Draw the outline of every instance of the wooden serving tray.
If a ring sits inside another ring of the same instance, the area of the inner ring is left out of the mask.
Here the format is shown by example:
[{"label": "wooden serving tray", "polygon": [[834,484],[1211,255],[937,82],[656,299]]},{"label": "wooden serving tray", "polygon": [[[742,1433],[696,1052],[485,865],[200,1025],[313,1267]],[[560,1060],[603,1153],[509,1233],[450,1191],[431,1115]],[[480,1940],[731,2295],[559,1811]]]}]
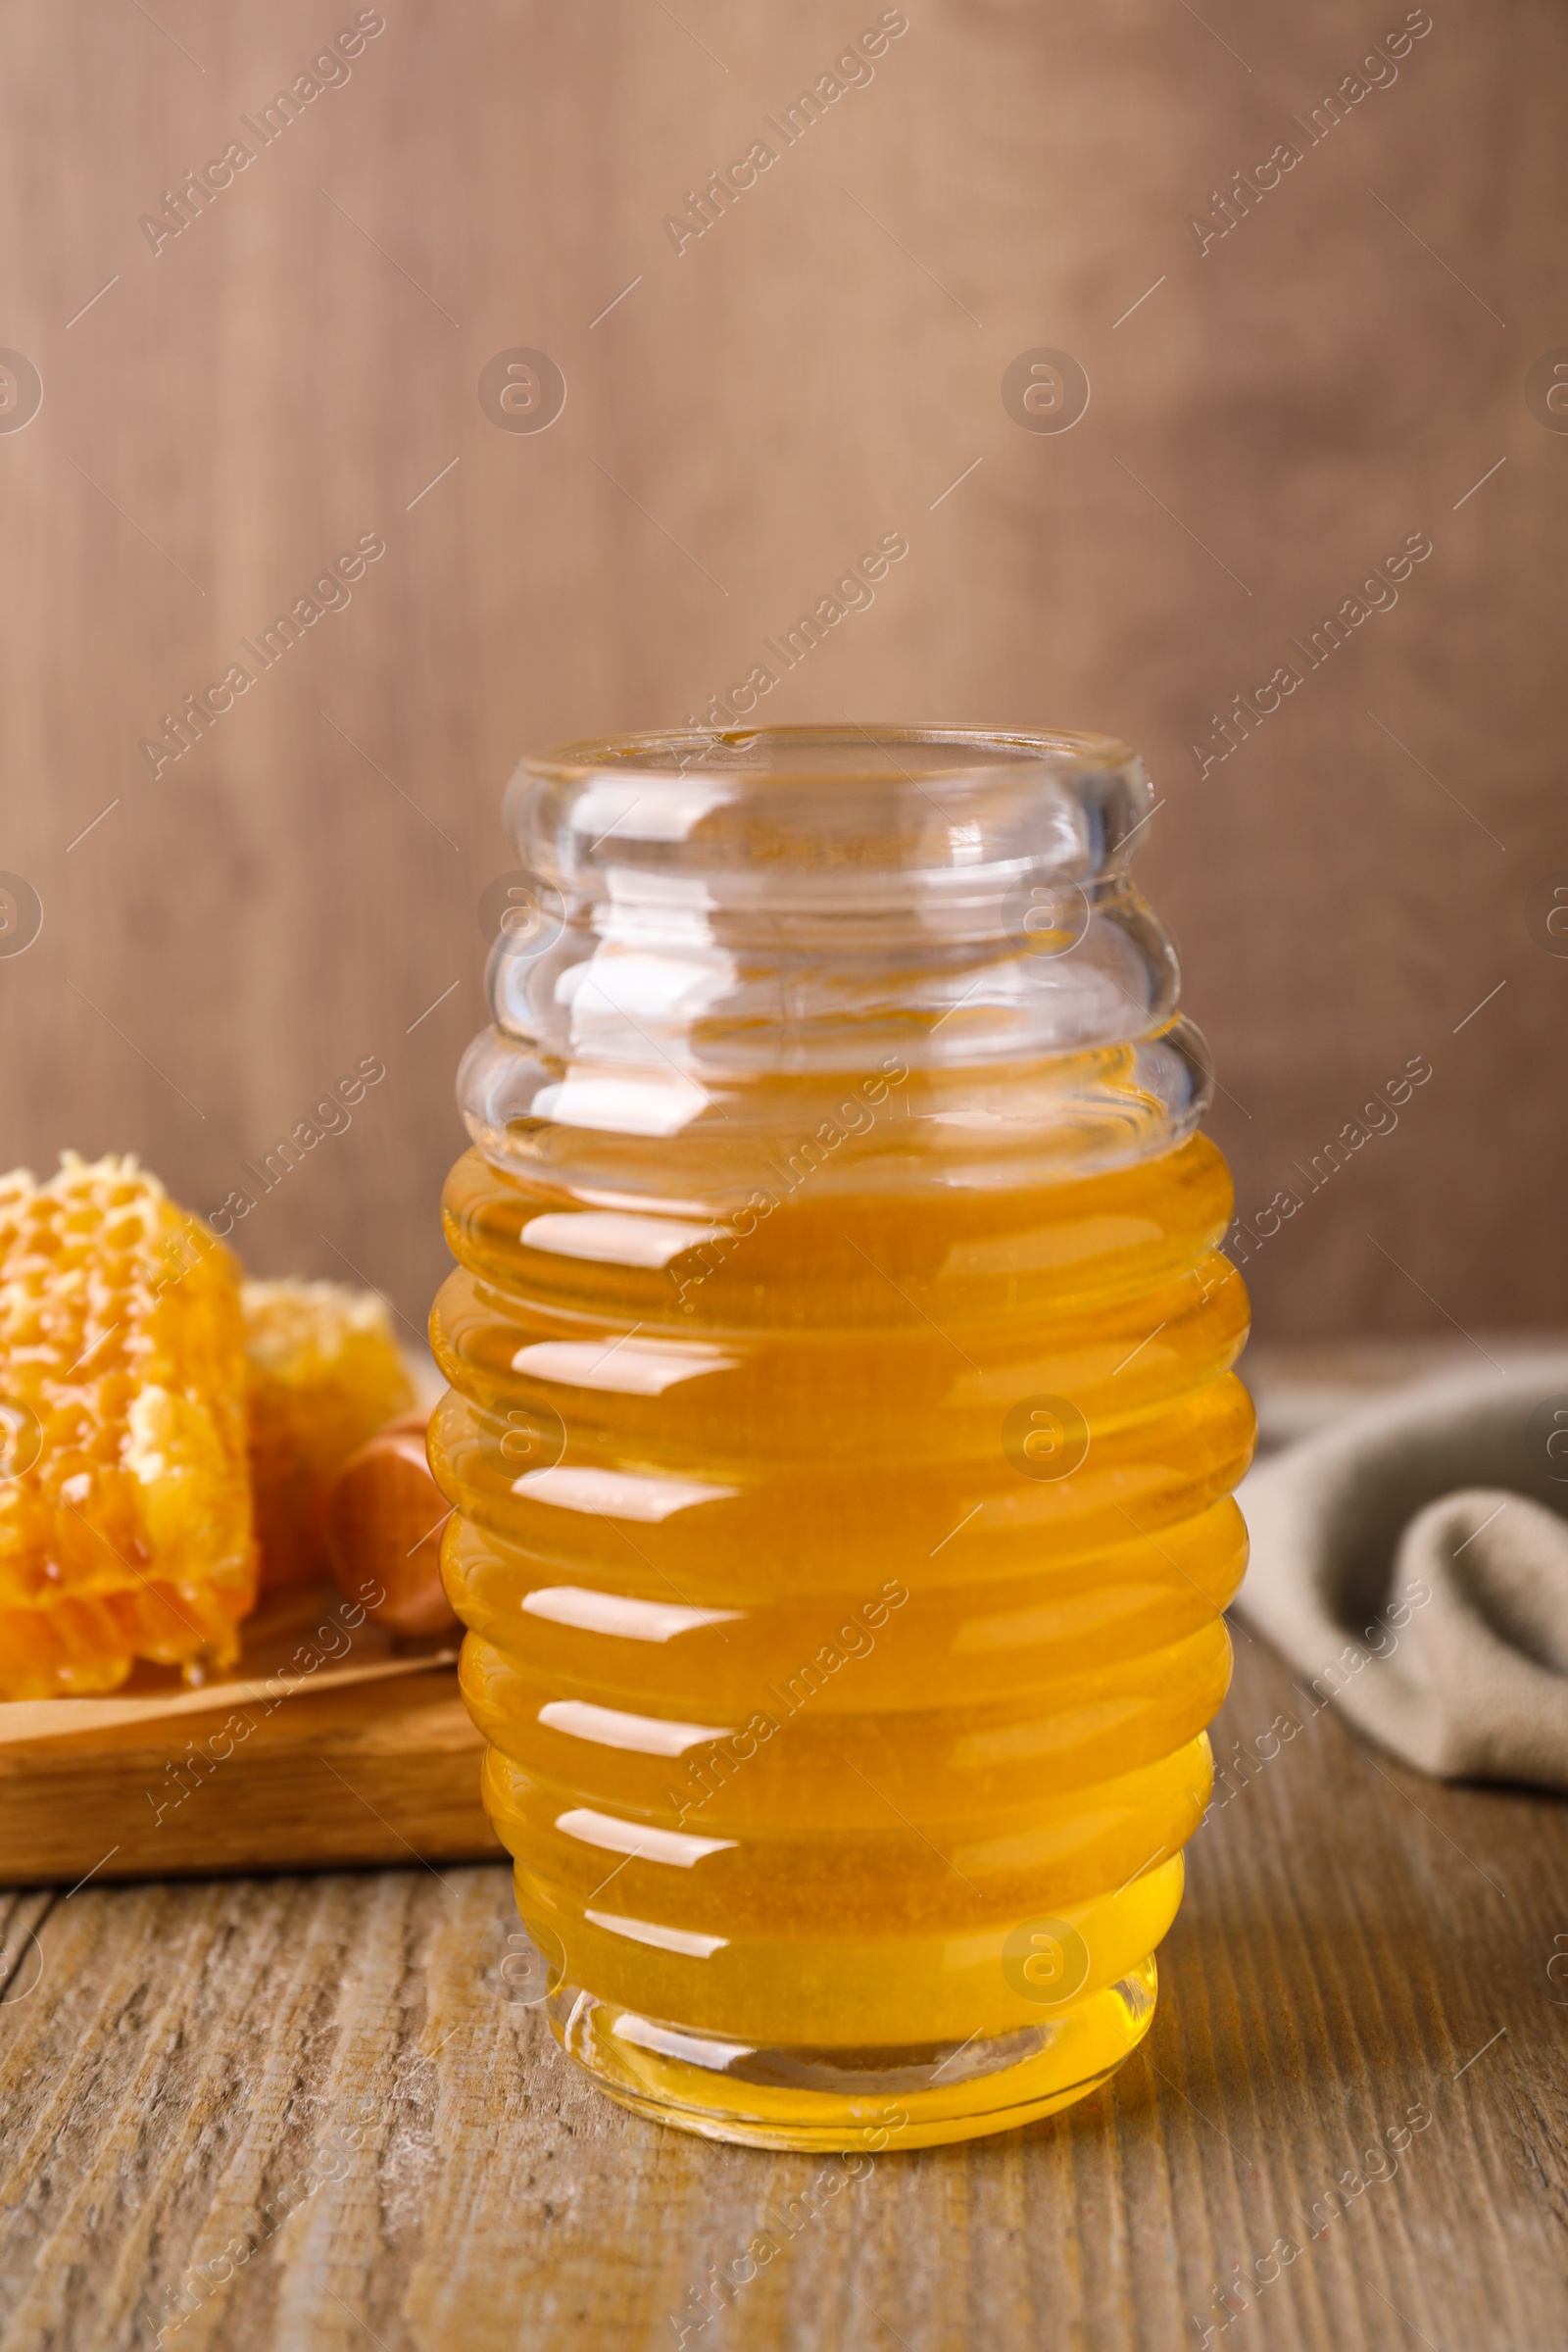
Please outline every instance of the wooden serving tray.
[{"label": "wooden serving tray", "polygon": [[192,1691],[172,1672],[142,1667],[113,1698],[0,1703],[0,1883],[11,1886],[354,1865],[493,1859],[504,1855],[481,1808],[478,1786],[482,1744],[459,1693],[455,1644],[398,1645],[366,1622],[345,1642],[342,1594],[327,1585],[282,1595],[261,1608],[245,1629],[243,1653],[233,1673]]}]

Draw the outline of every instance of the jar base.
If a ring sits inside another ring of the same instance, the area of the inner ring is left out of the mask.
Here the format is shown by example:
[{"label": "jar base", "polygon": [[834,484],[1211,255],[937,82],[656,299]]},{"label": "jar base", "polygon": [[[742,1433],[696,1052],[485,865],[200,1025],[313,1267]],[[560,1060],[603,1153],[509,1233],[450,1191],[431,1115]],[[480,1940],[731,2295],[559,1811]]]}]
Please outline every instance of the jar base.
[{"label": "jar base", "polygon": [[549,2004],[552,2028],[563,2049],[614,2101],[648,2119],[713,2139],[774,2149],[885,2152],[966,2140],[1017,2129],[1085,2097],[1101,2086],[1143,2039],[1152,2019],[1158,1986],[1152,1954],[1123,1977],[1036,2027],[963,2043],[859,2051],[748,2046],[646,2018],[571,1985],[561,1985]]}]

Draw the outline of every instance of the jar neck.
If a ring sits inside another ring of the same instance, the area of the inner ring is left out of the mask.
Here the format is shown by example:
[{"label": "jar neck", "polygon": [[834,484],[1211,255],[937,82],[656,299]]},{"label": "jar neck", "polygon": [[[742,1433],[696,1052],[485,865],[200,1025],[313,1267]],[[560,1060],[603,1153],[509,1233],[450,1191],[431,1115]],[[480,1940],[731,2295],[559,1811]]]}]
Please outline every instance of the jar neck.
[{"label": "jar neck", "polygon": [[1125,1044],[1158,1033],[1174,1016],[1179,977],[1170,944],[1127,873],[1151,799],[1143,763],[1123,747],[1089,738],[946,735],[908,729],[873,745],[829,729],[798,729],[757,737],[643,738],[522,763],[508,793],[508,823],[529,878],[537,920],[499,941],[490,975],[493,1015],[503,1031],[549,1054],[589,1062],[667,1054],[719,1076],[767,1069],[849,1070],[897,1053],[932,1068]]},{"label": "jar neck", "polygon": [[761,733],[622,738],[523,760],[509,787],[505,815],[520,859],[542,885],[586,907],[609,902],[652,921],[695,914],[722,924],[738,938],[853,953],[858,937],[1001,936],[1032,889],[1088,887],[1120,877],[1152,803],[1144,763],[1124,746],[1103,738],[902,729],[868,733],[797,727]]},{"label": "jar neck", "polygon": [[929,1121],[962,1126],[968,1114],[1052,1128],[1101,1124],[1106,1149],[1140,1156],[1190,1130],[1206,1091],[1202,1043],[1177,1019],[1178,970],[1170,943],[1128,873],[1152,799],[1143,763],[1124,747],[1099,738],[903,729],[867,736],[806,727],[737,735],[626,738],[524,760],[508,791],[507,817],[526,877],[526,917],[497,940],[488,976],[495,1029],[466,1064],[465,1104],[475,1139],[504,1156],[516,1122],[642,1136],[766,1127],[793,1089],[786,1124],[798,1126],[809,1101],[896,1067],[907,1074]]}]

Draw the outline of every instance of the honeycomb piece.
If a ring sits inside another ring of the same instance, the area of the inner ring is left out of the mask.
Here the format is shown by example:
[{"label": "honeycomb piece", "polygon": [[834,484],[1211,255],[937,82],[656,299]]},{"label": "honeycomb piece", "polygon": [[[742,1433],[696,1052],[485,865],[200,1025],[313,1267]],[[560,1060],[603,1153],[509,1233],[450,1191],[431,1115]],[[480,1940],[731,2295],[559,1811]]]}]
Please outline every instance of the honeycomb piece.
[{"label": "honeycomb piece", "polygon": [[263,1585],[270,1590],[325,1574],[324,1516],[328,1488],[339,1469],[384,1423],[409,1409],[415,1396],[385,1304],[377,1296],[326,1281],[246,1281],[243,1291],[249,1393],[249,1443]]},{"label": "honeycomb piece", "polygon": [[256,1575],[245,1447],[245,1381],[238,1265],[220,1243],[128,1156],[88,1163],[67,1152],[57,1173],[41,1186],[24,1170],[0,1178],[0,1699],[98,1693],[118,1688],[137,1658],[181,1666],[191,1681],[235,1659],[235,1627],[254,1602]]}]

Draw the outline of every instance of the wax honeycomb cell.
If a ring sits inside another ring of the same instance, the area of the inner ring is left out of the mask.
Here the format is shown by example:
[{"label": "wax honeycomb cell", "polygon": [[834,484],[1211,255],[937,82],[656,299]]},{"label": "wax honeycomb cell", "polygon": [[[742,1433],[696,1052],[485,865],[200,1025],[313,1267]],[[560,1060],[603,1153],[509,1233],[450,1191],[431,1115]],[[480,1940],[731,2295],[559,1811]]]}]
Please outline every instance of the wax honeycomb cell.
[{"label": "wax honeycomb cell", "polygon": [[245,1382],[239,1270],[229,1251],[131,1158],[108,1157],[91,1165],[70,1152],[45,1184],[22,1170],[0,1179],[0,1698],[99,1693],[118,1688],[137,1658],[182,1667],[193,1681],[234,1659],[237,1625],[253,1603],[256,1572],[245,1445]]},{"label": "wax honeycomb cell", "polygon": [[246,1281],[242,1294],[249,1387],[249,1443],[264,1588],[274,1588],[325,1574],[324,1514],[327,1492],[338,1470],[373,1434],[414,1404],[414,1392],[382,1298],[330,1281]]}]

